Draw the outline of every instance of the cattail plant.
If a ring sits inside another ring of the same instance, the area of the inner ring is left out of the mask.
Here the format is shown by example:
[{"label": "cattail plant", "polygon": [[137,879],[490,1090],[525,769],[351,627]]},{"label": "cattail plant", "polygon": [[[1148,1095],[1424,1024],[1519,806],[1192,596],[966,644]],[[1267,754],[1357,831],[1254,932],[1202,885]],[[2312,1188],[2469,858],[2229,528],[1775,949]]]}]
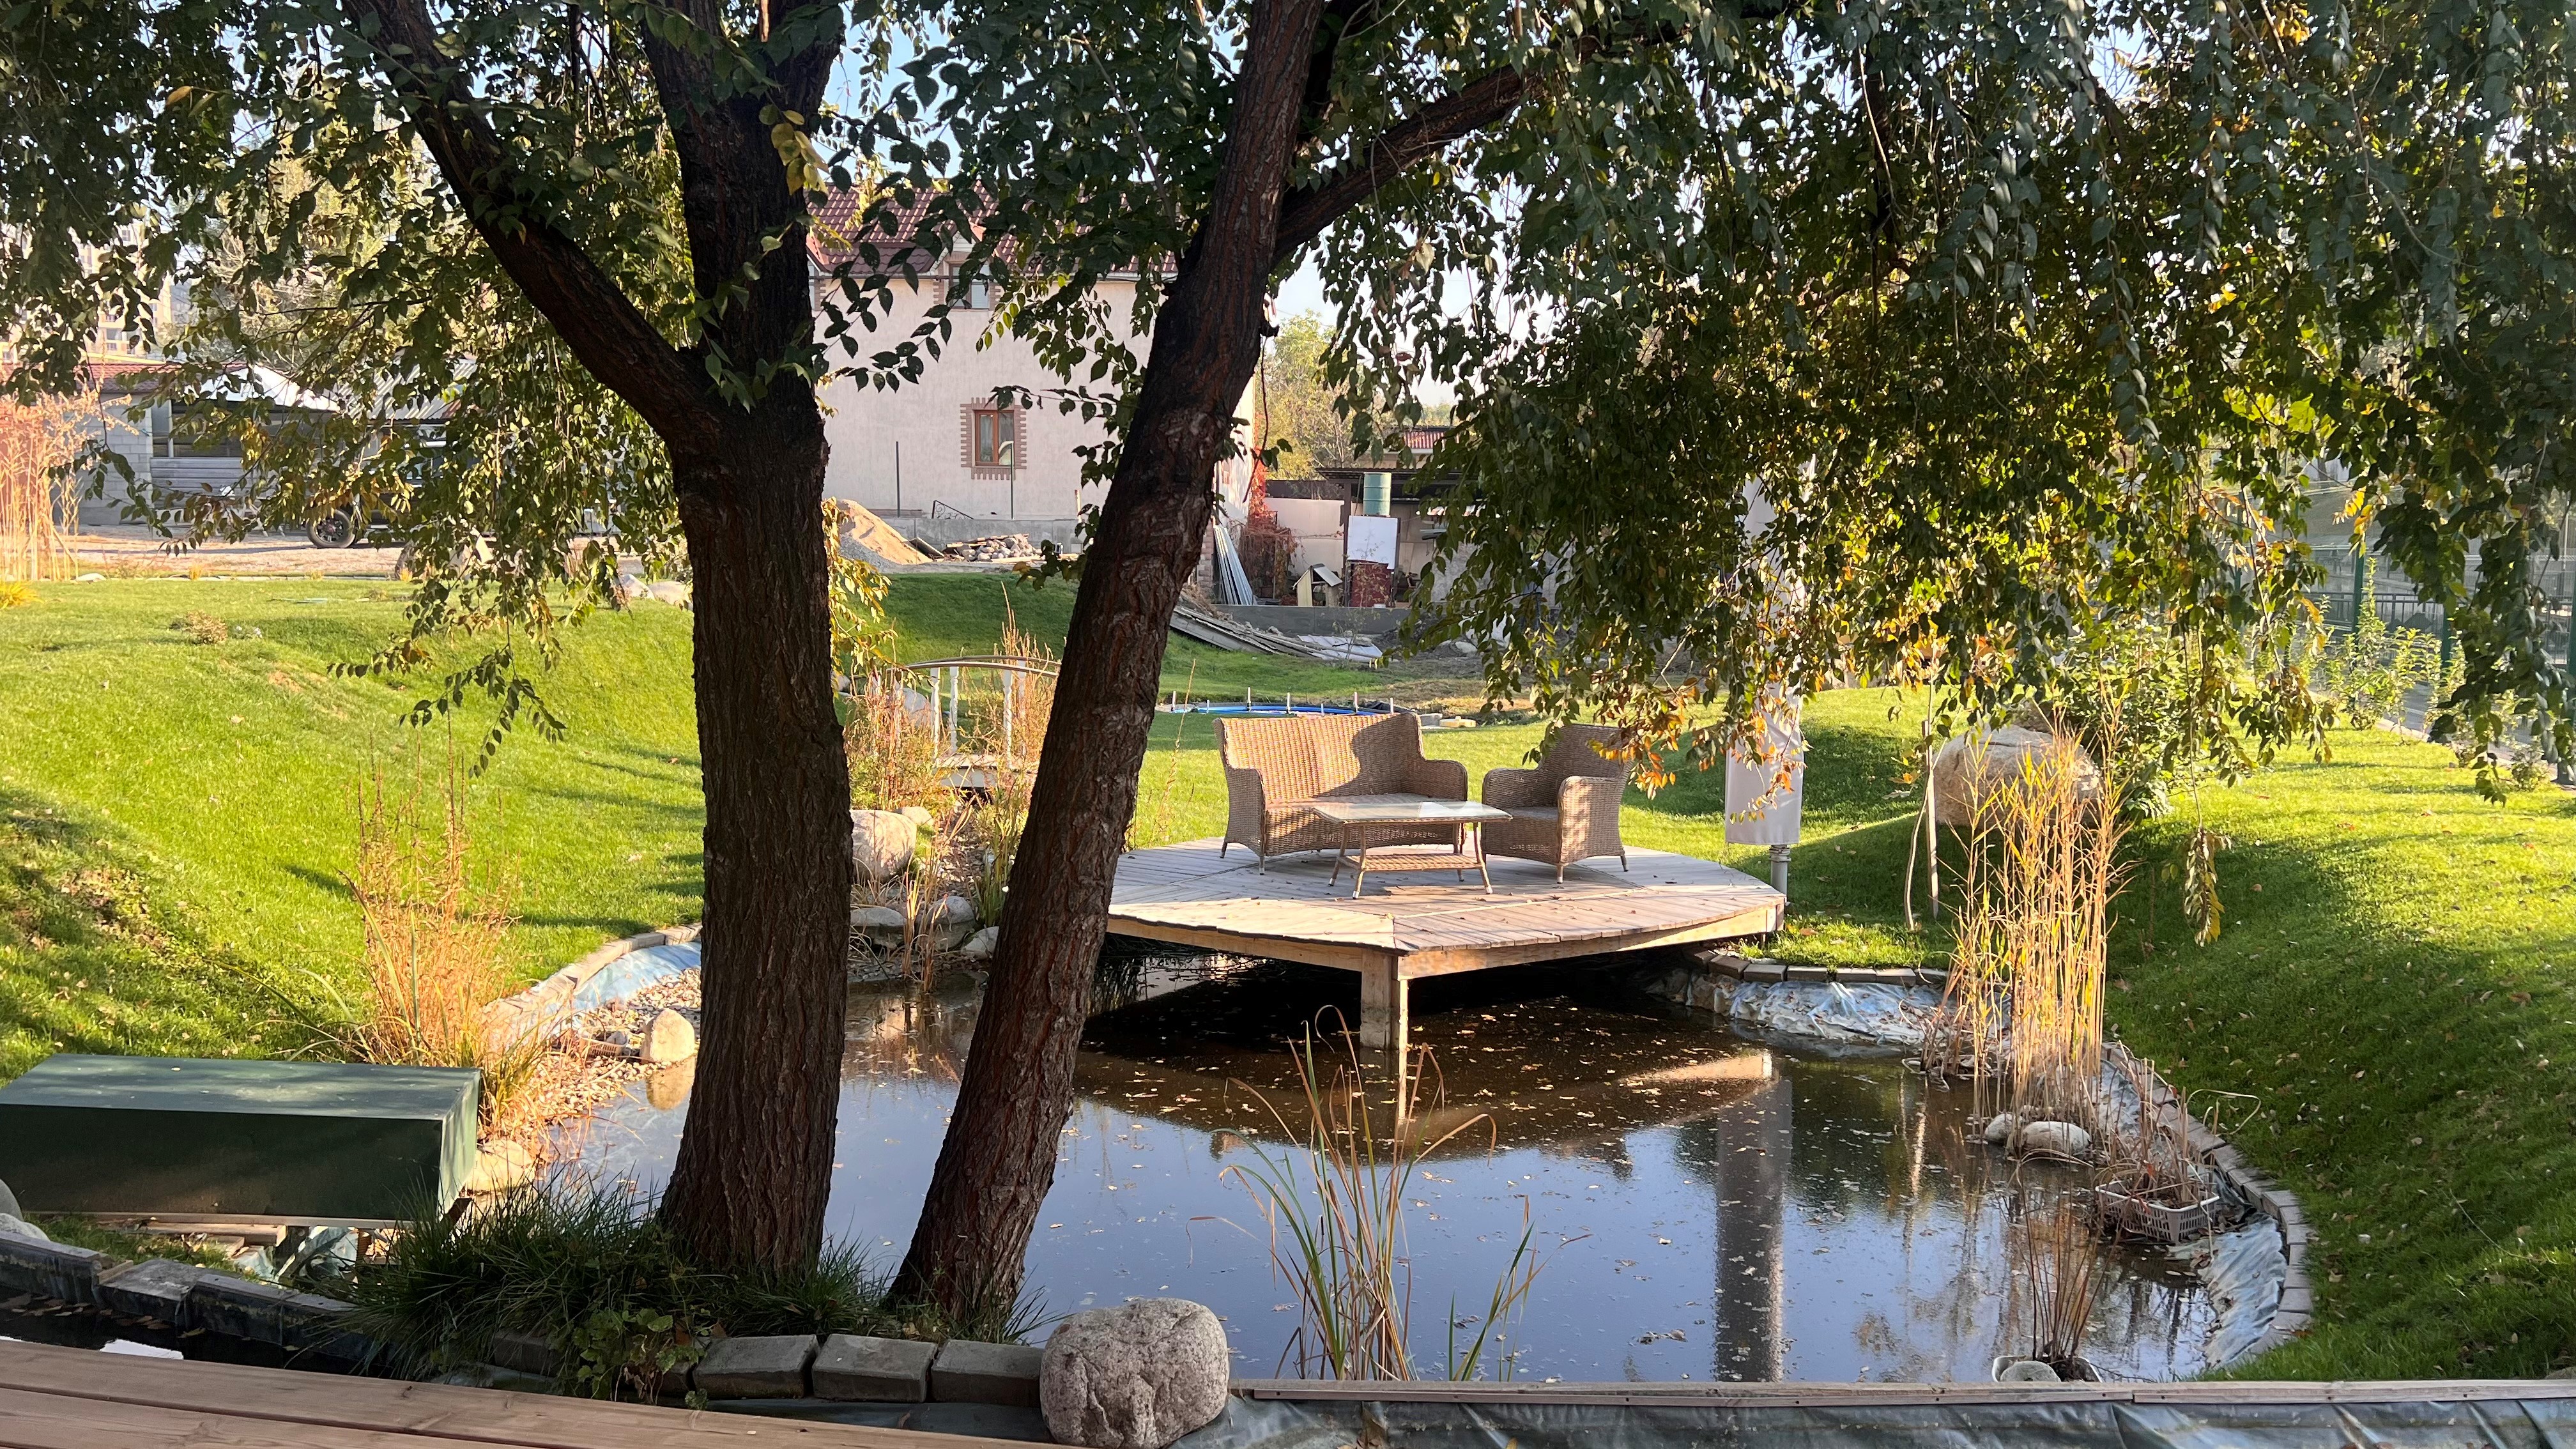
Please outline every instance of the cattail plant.
[{"label": "cattail plant", "polygon": [[2081,1353],[2097,1294],[2101,1249],[2089,1215],[2075,1202],[2061,1198],[2042,1208],[2031,1208],[2023,1213],[2016,1228],[2028,1319],[2027,1357],[2048,1364],[2063,1379],[2091,1379],[2094,1375]]},{"label": "cattail plant", "polygon": [[[2073,735],[2060,730],[2009,774],[1979,782],[1954,929],[1953,969],[1936,1029],[1927,1041],[1926,1065],[1935,1071],[1965,1068],[1981,1085],[1995,1073],[2011,1108],[2089,1120],[2099,1093],[2110,908],[2125,872],[2118,853],[2123,831],[2116,798]],[[2111,706],[2100,734],[2106,759],[2117,749],[2117,710]]]}]

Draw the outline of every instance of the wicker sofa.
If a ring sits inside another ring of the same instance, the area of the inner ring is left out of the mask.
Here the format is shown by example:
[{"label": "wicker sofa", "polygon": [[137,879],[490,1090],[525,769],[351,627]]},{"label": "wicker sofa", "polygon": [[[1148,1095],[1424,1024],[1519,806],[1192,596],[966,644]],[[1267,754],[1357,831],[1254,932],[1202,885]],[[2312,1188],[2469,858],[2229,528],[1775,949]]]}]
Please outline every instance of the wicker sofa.
[{"label": "wicker sofa", "polygon": [[1560,729],[1548,753],[1531,769],[1493,769],[1483,778],[1483,803],[1506,811],[1512,818],[1486,826],[1483,837],[1485,853],[1554,864],[1560,882],[1567,866],[1589,858],[1616,855],[1625,869],[1628,863],[1619,830],[1619,807],[1629,771],[1626,762],[1605,757],[1597,747],[1613,747],[1621,741],[1622,731],[1604,725],[1569,725]]},{"label": "wicker sofa", "polygon": [[[1463,801],[1469,798],[1467,771],[1461,762],[1425,758],[1418,718],[1404,713],[1377,716],[1297,715],[1219,719],[1219,751],[1228,789],[1228,823],[1220,854],[1236,843],[1246,844],[1262,862],[1285,853],[1338,849],[1342,843],[1340,831],[1307,806],[1314,799],[1404,795]],[[1376,836],[1377,843],[1443,843],[1455,836],[1455,826],[1427,825],[1414,837],[1400,832]]]}]

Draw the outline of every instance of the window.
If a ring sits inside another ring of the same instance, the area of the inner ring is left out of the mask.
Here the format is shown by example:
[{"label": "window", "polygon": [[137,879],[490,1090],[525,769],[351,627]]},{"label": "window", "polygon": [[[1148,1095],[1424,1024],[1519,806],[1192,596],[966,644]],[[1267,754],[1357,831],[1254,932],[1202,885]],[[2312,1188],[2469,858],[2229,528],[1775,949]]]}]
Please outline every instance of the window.
[{"label": "window", "polygon": [[972,410],[972,465],[976,467],[1014,468],[1016,436],[1015,410],[1006,408],[977,408]]},{"label": "window", "polygon": [[965,309],[988,310],[993,306],[993,284],[990,278],[982,276],[959,276],[951,282],[949,297],[952,306]]}]

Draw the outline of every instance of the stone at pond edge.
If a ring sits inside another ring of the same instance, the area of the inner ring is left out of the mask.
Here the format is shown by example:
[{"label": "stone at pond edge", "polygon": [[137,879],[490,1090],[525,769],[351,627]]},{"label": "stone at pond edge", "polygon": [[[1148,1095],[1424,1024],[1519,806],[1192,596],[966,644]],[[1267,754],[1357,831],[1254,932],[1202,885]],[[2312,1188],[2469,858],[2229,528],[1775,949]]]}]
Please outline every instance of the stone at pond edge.
[{"label": "stone at pond edge", "polygon": [[963,955],[973,958],[991,957],[997,949],[999,933],[998,927],[985,927],[967,939],[960,949]]},{"label": "stone at pond edge", "polygon": [[32,1223],[12,1212],[0,1210],[0,1237],[13,1237],[36,1242],[51,1242],[50,1235]]},{"label": "stone at pond edge", "polygon": [[1995,1381],[2005,1383],[2053,1383],[2061,1381],[2061,1376],[2047,1363],[2034,1359],[2018,1359],[2003,1365],[1995,1372]]},{"label": "stone at pond edge", "polygon": [[2022,1126],[2023,1120],[2018,1113],[2003,1112],[1987,1119],[1982,1132],[1983,1140],[1989,1145],[2000,1147],[2008,1145],[2015,1131]]},{"label": "stone at pond edge", "polygon": [[1213,1421],[1223,1411],[1229,1392],[1230,1363],[1224,1329],[1210,1309],[1188,1300],[1150,1299],[1076,1315],[1059,1326],[1045,1347],[1040,1398],[1050,1431],[1059,1442],[1099,1449],[1159,1449]]},{"label": "stone at pond edge", "polygon": [[853,864],[864,881],[877,882],[892,878],[908,869],[914,858],[918,828],[912,820],[896,812],[856,809],[851,811]]},{"label": "stone at pond edge", "polygon": [[850,918],[853,933],[865,936],[873,945],[889,947],[901,945],[906,922],[905,913],[890,907],[873,905],[853,909]]},{"label": "stone at pond edge", "polygon": [[677,1010],[666,1008],[657,1013],[645,1027],[641,1051],[642,1059],[647,1063],[661,1065],[682,1061],[695,1056],[698,1050],[697,1032],[687,1018]]},{"label": "stone at pond edge", "polygon": [[2035,1121],[2023,1125],[2014,1138],[2014,1150],[2023,1155],[2048,1155],[2080,1161],[2088,1154],[2091,1144],[2090,1133],[2075,1124],[2052,1121]]},{"label": "stone at pond edge", "polygon": [[825,1339],[810,1369],[814,1396],[835,1401],[893,1402],[918,1403],[929,1398],[929,1372],[940,1346],[925,1342],[851,1335],[833,1335]]},{"label": "stone at pond edge", "polygon": [[5,1181],[0,1181],[0,1212],[12,1216],[23,1217],[23,1211]]},{"label": "stone at pond edge", "polygon": [[533,1155],[525,1146],[509,1141],[497,1141],[483,1147],[478,1153],[475,1167],[463,1186],[466,1193],[491,1194],[510,1192],[526,1186],[535,1180],[538,1168]]},{"label": "stone at pond edge", "polygon": [[953,1339],[940,1347],[929,1370],[930,1396],[935,1401],[983,1403],[1033,1408],[1039,1407],[1042,1351],[1034,1347]]},{"label": "stone at pond edge", "polygon": [[728,1337],[715,1340],[692,1372],[693,1387],[713,1398],[803,1397],[807,1392],[806,1372],[817,1352],[817,1340],[809,1335]]}]

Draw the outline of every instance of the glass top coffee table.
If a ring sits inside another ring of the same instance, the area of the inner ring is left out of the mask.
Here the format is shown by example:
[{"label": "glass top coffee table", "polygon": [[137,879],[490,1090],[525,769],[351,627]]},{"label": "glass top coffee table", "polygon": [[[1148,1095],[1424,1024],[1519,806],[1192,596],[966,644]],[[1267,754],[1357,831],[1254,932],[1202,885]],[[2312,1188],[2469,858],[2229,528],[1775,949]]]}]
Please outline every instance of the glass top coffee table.
[{"label": "glass top coffee table", "polygon": [[[1332,882],[1336,884],[1343,864],[1355,864],[1354,899],[1361,895],[1368,872],[1454,870],[1462,883],[1465,869],[1476,868],[1487,894],[1492,890],[1481,841],[1481,825],[1510,818],[1504,810],[1474,802],[1405,795],[1378,795],[1320,799],[1307,802],[1317,815],[1342,827]],[[1420,843],[1426,829],[1448,828],[1449,842]]]}]

